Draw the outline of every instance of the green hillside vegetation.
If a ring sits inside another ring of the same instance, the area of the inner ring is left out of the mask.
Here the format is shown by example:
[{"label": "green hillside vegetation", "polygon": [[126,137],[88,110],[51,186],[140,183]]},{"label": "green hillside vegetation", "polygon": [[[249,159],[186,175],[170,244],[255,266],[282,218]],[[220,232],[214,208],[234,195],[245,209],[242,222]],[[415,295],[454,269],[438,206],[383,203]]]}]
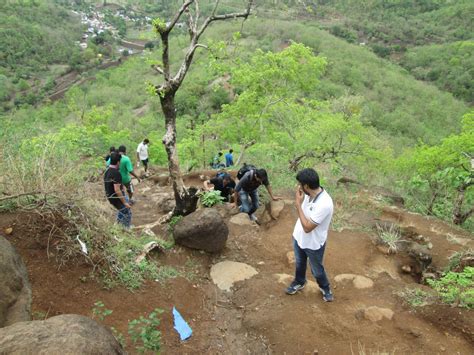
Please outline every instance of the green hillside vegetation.
[{"label": "green hillside vegetation", "polygon": [[406,68],[418,79],[428,81],[433,81],[437,86],[470,103],[474,103],[474,41],[462,41],[447,44],[424,46],[414,48],[407,51],[400,64]]},{"label": "green hillside vegetation", "polygon": [[[414,80],[406,71],[375,55],[368,49],[347,43],[310,24],[293,24],[286,21],[253,19],[246,22],[242,36],[235,35],[236,23],[226,23],[214,26],[207,36],[212,52],[200,52],[177,97],[178,121],[178,147],[183,170],[206,166],[216,150],[231,146],[240,154],[243,144],[256,140],[246,153],[247,161],[267,167],[272,174],[275,187],[286,187],[294,173],[292,169],[324,163],[335,176],[348,175],[368,183],[384,184],[398,188],[407,197],[408,192],[418,198],[410,200],[411,206],[426,213],[430,200],[428,176],[416,169],[406,167],[419,155],[417,150],[404,153],[402,162],[395,159],[394,153],[421,140],[428,144],[436,144],[449,134],[456,138],[461,127],[461,116],[468,110],[460,101],[430,85]],[[163,119],[158,100],[147,93],[147,83],[157,84],[159,80],[150,66],[159,56],[159,49],[140,57],[131,58],[119,67],[99,72],[95,81],[69,90],[64,100],[37,108],[25,107],[3,117],[2,141],[3,153],[17,180],[23,180],[36,165],[33,157],[42,156],[56,171],[50,174],[64,173],[75,185],[78,179],[96,175],[103,165],[103,156],[110,145],[124,144],[131,149],[146,135],[152,140],[151,155],[153,163],[165,165],[167,158],[160,140],[163,134]],[[444,194],[430,213],[451,220],[459,173],[452,175],[451,192]],[[179,35],[173,39],[173,59],[181,59],[185,36]],[[19,190],[26,191],[40,188],[36,180],[27,179]],[[446,163],[442,169],[457,168],[462,156]],[[412,182],[417,180],[428,181],[410,185],[410,191],[400,181]],[[461,146],[464,152],[472,152],[464,137]],[[70,176],[70,164],[77,167],[77,173]],[[53,191],[55,178],[50,177],[48,185]],[[468,191],[465,201],[472,201],[472,192]],[[227,45],[218,41],[225,37]],[[291,45],[292,41],[306,45]],[[428,149],[430,145],[415,149]],[[454,149],[450,154],[460,154]]]},{"label": "green hillside vegetation", "polygon": [[[32,86],[54,86],[53,81],[47,82],[51,77],[45,73],[51,72],[56,75],[76,62],[80,56],[80,51],[73,41],[80,40],[82,28],[78,17],[74,16],[67,10],[49,1],[31,1],[19,2],[3,1],[0,5],[0,101],[5,101],[17,94],[21,96],[21,92],[27,92]],[[32,94],[22,100],[30,103],[34,103],[36,95]],[[60,66],[54,67],[54,65],[65,65],[66,68]]]},{"label": "green hillside vegetation", "polygon": [[[390,57],[398,63],[402,57],[401,63],[414,74],[417,78],[432,81],[441,88],[453,93],[457,97],[472,103],[472,94],[466,92],[466,77],[460,71],[468,72],[472,75],[473,66],[471,61],[459,57],[459,47],[452,42],[467,41],[472,41],[474,37],[472,22],[474,15],[474,2],[467,0],[456,1],[442,0],[438,1],[412,0],[375,1],[337,0],[331,1],[319,0],[311,12],[317,19],[322,20],[323,27],[332,33],[352,43],[364,42],[376,53],[382,57]],[[423,68],[432,75],[420,75],[418,68],[413,65],[413,58],[404,59],[405,54],[411,57],[411,53],[428,55],[433,58],[437,55],[436,59]],[[445,59],[450,59],[454,57],[460,59],[453,63],[454,69],[447,71]],[[449,73],[449,84],[445,84],[447,80],[438,79],[441,74]],[[434,47],[427,47],[418,53],[416,47],[438,45]],[[463,53],[469,52],[472,58],[472,49],[464,48]]]}]

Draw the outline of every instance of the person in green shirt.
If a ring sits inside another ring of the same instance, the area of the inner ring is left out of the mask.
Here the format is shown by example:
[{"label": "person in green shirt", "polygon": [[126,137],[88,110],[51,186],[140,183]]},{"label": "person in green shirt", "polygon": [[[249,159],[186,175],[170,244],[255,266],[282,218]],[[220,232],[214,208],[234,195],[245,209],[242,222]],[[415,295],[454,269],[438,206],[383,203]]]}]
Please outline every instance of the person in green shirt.
[{"label": "person in green shirt", "polygon": [[122,179],[122,183],[126,188],[131,204],[135,203],[132,199],[133,193],[133,186],[131,183],[131,174],[140,182],[140,178],[134,173],[133,169],[133,165],[130,159],[126,154],[126,147],[123,145],[121,145],[118,150],[121,156],[120,164],[119,169]]}]

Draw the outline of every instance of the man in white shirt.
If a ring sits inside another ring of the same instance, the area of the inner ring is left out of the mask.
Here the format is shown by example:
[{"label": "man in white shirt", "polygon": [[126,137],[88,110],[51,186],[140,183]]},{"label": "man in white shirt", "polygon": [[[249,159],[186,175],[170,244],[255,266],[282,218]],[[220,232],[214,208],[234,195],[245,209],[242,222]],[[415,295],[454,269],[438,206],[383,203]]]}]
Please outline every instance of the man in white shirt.
[{"label": "man in white shirt", "polygon": [[148,167],[148,150],[149,140],[146,138],[138,145],[137,150],[137,166],[138,168],[140,164],[140,160],[143,163],[145,172],[146,174]]},{"label": "man in white shirt", "polygon": [[293,233],[293,243],[295,258],[295,264],[296,268],[294,280],[286,290],[287,294],[292,295],[303,289],[306,283],[306,275],[307,261],[309,260],[312,273],[316,280],[323,295],[323,300],[327,302],[333,301],[333,296],[331,291],[330,284],[323,265],[323,259],[329,227],[333,213],[333,202],[331,197],[320,185],[319,177],[317,173],[314,169],[307,168],[302,170],[297,174],[296,178],[299,183],[296,192],[295,202],[299,217],[295,225]]}]

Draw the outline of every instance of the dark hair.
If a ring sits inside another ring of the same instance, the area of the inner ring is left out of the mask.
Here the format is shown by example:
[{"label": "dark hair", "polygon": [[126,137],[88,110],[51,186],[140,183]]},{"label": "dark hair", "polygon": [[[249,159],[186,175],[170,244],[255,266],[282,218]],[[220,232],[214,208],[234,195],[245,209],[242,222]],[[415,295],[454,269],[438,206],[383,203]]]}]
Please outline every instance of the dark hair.
[{"label": "dark hair", "polygon": [[119,146],[118,151],[124,153],[126,153],[126,147],[124,145],[120,145],[122,146]]},{"label": "dark hair", "polygon": [[230,148],[229,153],[233,153],[233,149],[231,149]]},{"label": "dark hair", "polygon": [[222,152],[218,152],[218,155],[221,156],[224,154]]},{"label": "dark hair", "polygon": [[296,180],[303,185],[307,185],[312,189],[316,189],[320,187],[320,181],[318,173],[313,169],[311,168],[305,168],[297,173]]},{"label": "dark hair", "polygon": [[116,165],[121,159],[121,155],[117,152],[112,152],[110,156],[110,165]]},{"label": "dark hair", "polygon": [[148,138],[145,138],[143,141],[143,143],[148,144],[149,142]]},{"label": "dark hair", "polygon": [[109,149],[110,154],[111,153],[116,151],[116,150],[115,146],[111,146]]},{"label": "dark hair", "polygon": [[221,178],[224,180],[228,180],[230,181],[232,179],[230,174],[226,173],[225,173],[221,175]]},{"label": "dark hair", "polygon": [[268,183],[268,177],[267,173],[265,169],[257,169],[255,172],[256,176],[261,180],[264,185],[267,185]]}]

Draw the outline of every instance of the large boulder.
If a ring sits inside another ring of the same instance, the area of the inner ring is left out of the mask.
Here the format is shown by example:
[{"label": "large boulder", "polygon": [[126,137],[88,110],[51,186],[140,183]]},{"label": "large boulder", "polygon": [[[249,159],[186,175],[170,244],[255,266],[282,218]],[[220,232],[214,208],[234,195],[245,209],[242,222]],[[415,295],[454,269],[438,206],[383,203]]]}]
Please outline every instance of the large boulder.
[{"label": "large boulder", "polygon": [[225,246],[228,236],[229,231],[227,226],[218,211],[211,208],[205,208],[194,212],[186,216],[175,226],[173,235],[176,243],[190,248],[202,250],[209,252],[217,252],[222,250]]},{"label": "large boulder", "polygon": [[31,302],[31,288],[28,280],[28,276],[26,268],[21,258],[9,241],[0,235],[0,328],[18,322],[30,320]]},{"label": "large boulder", "polygon": [[126,354],[119,343],[108,329],[89,318],[83,316],[70,314],[53,317],[43,321],[20,322],[5,328],[0,329],[0,354],[59,354],[63,355],[70,354]]}]

